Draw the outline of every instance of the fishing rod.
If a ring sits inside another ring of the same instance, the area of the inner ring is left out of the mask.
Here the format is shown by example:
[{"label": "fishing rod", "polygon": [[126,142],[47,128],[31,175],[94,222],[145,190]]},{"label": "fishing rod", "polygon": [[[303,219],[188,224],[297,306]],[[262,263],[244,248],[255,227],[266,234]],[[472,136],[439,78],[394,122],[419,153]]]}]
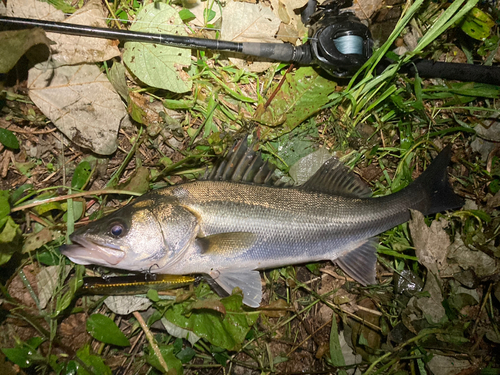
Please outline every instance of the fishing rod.
[{"label": "fishing rod", "polygon": [[[306,15],[302,15],[304,22],[310,29],[308,42],[300,46],[295,46],[289,43],[233,42],[167,34],[160,34],[113,29],[15,17],[0,17],[0,28],[21,29],[38,27],[46,31],[81,36],[159,44],[184,48],[232,52],[284,62],[297,63],[301,65],[317,65],[334,77],[343,78],[351,77],[372,55],[373,41],[369,29],[351,11],[344,9],[353,5],[352,0],[328,0],[318,6],[315,0],[310,0],[306,8]],[[421,59],[415,59],[403,66],[400,71],[412,75],[418,74],[424,78],[438,78],[500,85],[500,68],[490,66],[466,64],[437,62]],[[376,72],[381,73],[390,62],[382,61]]]},{"label": "fishing rod", "polygon": [[48,32],[67,34],[81,36],[166,45],[184,48],[232,52],[284,62],[297,63],[301,65],[319,65],[330,74],[337,77],[347,77],[352,75],[368,60],[372,52],[372,44],[371,35],[367,27],[351,12],[341,12],[345,2],[352,4],[352,0],[330,0],[314,16],[317,25],[309,43],[299,46],[288,43],[233,42],[167,34],[160,34],[122,30],[32,19],[11,17],[0,17],[0,27],[7,27],[11,29],[40,28]]}]

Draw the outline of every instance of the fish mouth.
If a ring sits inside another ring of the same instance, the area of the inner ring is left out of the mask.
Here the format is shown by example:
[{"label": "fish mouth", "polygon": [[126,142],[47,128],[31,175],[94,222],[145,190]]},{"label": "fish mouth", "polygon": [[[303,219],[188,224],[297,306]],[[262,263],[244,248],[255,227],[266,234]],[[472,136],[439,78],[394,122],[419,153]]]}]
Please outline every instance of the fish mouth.
[{"label": "fish mouth", "polygon": [[110,244],[100,244],[80,238],[72,238],[75,244],[61,246],[59,251],[73,262],[82,265],[86,265],[95,264],[104,266],[108,266],[110,265],[115,266],[126,256],[124,251]]}]

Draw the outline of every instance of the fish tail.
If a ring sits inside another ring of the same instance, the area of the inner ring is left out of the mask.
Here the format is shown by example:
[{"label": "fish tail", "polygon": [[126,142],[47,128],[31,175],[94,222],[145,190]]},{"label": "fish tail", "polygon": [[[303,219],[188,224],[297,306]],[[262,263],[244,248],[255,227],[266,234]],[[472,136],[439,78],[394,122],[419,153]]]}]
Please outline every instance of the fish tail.
[{"label": "fish tail", "polygon": [[447,169],[451,159],[451,145],[447,145],[439,154],[430,165],[408,188],[412,190],[417,194],[424,198],[416,201],[411,208],[415,209],[421,212],[425,215],[429,215],[449,210],[457,209],[463,206],[464,200],[455,193],[449,183]]}]

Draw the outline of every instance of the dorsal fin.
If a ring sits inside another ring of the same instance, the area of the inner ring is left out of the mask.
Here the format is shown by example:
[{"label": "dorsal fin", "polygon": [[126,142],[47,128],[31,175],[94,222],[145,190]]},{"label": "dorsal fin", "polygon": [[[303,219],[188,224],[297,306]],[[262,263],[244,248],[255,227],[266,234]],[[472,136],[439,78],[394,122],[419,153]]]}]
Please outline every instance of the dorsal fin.
[{"label": "dorsal fin", "polygon": [[260,152],[254,151],[253,145],[248,148],[247,136],[232,146],[226,156],[206,175],[205,179],[209,180],[226,181],[240,182],[260,184],[271,184],[275,167],[267,162],[263,161]]},{"label": "dorsal fin", "polygon": [[317,172],[306,182],[300,186],[300,189],[333,195],[337,195],[345,197],[356,198],[367,198],[371,196],[372,192],[370,188],[356,175],[348,170],[349,169],[336,158],[331,158],[323,164]]}]

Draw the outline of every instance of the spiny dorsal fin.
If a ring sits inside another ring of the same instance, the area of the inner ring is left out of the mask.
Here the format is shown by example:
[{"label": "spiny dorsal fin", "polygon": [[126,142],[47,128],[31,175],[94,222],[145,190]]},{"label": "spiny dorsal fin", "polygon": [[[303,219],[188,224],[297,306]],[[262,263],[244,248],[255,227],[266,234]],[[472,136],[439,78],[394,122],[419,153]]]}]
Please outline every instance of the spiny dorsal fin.
[{"label": "spiny dorsal fin", "polygon": [[320,168],[309,180],[299,187],[300,189],[333,195],[354,198],[367,198],[371,196],[372,192],[370,188],[356,175],[352,172],[336,158],[331,158],[323,164]]},{"label": "spiny dorsal fin", "polygon": [[228,181],[249,183],[262,184],[271,184],[275,167],[267,162],[263,162],[260,152],[255,152],[253,146],[248,147],[247,136],[230,148],[228,153],[211,171],[205,178],[206,180]]}]

